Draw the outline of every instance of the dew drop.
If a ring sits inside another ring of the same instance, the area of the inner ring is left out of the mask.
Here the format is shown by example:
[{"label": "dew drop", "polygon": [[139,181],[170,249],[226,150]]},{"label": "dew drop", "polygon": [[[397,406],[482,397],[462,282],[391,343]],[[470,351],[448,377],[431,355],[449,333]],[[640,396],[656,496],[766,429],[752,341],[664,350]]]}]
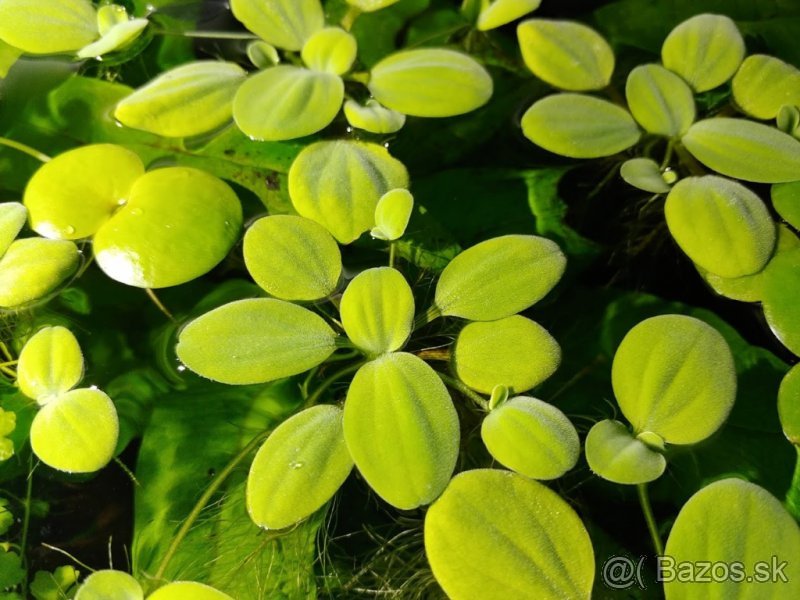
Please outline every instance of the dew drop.
[{"label": "dew drop", "polygon": [[304,463],[300,461],[292,461],[294,462],[290,463],[290,468],[294,469],[292,470],[297,470],[303,467]]},{"label": "dew drop", "polygon": [[67,235],[72,235],[74,234],[76,230],[74,226],[69,225],[65,227],[64,232]]},{"label": "dew drop", "polygon": [[178,365],[177,370],[179,372],[185,372],[187,368],[185,367],[187,366],[180,364],[182,365]]},{"label": "dew drop", "polygon": [[123,198],[119,198],[121,199],[118,199],[117,204],[119,206],[123,206],[127,203],[127,199]]},{"label": "dew drop", "polygon": [[143,214],[143,212],[141,208],[133,208],[132,210],[131,208],[130,214],[135,216],[139,216]]}]

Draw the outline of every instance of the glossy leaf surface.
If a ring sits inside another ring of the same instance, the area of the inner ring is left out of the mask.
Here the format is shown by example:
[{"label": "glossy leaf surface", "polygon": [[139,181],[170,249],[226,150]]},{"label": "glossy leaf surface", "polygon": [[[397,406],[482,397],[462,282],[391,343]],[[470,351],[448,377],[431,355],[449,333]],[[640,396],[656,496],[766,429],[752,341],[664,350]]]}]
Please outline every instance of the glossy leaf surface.
[{"label": "glossy leaf surface", "polygon": [[111,570],[99,570],[89,575],[84,581],[75,596],[75,600],[144,600],[144,594],[140,584],[129,574],[121,571]]},{"label": "glossy leaf surface", "polygon": [[36,54],[49,54],[75,51],[94,41],[98,34],[95,9],[89,0],[37,0],[33,3],[29,0],[3,0],[0,4],[0,39],[5,42],[27,53]]},{"label": "glossy leaf surface", "polygon": [[309,69],[330,73],[334,75],[342,75],[349,71],[356,58],[357,48],[356,39],[349,33],[338,27],[328,27],[315,32],[304,44],[301,55],[304,62]]},{"label": "glossy leaf surface", "polygon": [[608,419],[596,423],[589,432],[585,441],[585,452],[588,465],[595,474],[611,482],[622,484],[639,484],[657,480],[666,470],[666,460],[662,454],[649,447],[630,433],[627,427],[618,421]]},{"label": "glossy leaf surface", "polygon": [[635,67],[629,74],[626,83],[625,93],[629,108],[636,121],[648,132],[673,138],[683,135],[688,130],[695,118],[695,103],[692,91],[683,79],[658,64],[648,64]]},{"label": "glossy leaf surface", "polygon": [[38,238],[27,238],[14,241],[0,260],[0,308],[14,308],[42,298],[54,291],[76,272],[80,262],[78,250],[74,243],[70,241]]},{"label": "glossy leaf surface", "polygon": [[763,298],[764,314],[772,331],[782,344],[794,353],[800,356],[800,304],[798,300],[800,296],[800,250],[795,250],[779,254],[773,259],[765,270]]},{"label": "glossy leaf surface", "polygon": [[375,226],[370,233],[375,238],[392,241],[401,238],[405,232],[413,211],[414,201],[412,194],[407,189],[399,188],[386,192],[379,200],[375,212]]},{"label": "glossy leaf surface", "polygon": [[20,354],[17,369],[17,383],[22,393],[42,404],[52,401],[55,397],[71,389],[78,384],[83,375],[84,367],[83,355],[75,337],[67,328],[60,326],[42,328],[29,339]]},{"label": "glossy leaf surface", "polygon": [[732,81],[732,91],[735,102],[744,112],[753,117],[764,120],[776,118],[783,105],[796,106],[800,105],[800,71],[793,66],[777,58],[761,54],[755,54],[747,57],[742,63]]},{"label": "glossy leaf surface", "polygon": [[494,0],[480,12],[476,25],[478,30],[482,31],[486,31],[500,27],[513,21],[537,9],[541,5],[541,0]]},{"label": "glossy leaf surface", "polygon": [[0,203],[0,258],[5,252],[25,225],[28,215],[27,209],[21,204],[17,202]]},{"label": "glossy leaf surface", "polygon": [[670,185],[665,181],[658,164],[651,159],[645,158],[635,158],[627,160],[623,163],[620,169],[620,175],[627,183],[639,189],[652,193],[662,194],[670,191]]},{"label": "glossy leaf surface", "polygon": [[352,100],[347,100],[344,105],[344,113],[348,122],[352,127],[374,133],[382,134],[393,133],[400,130],[405,123],[405,115],[382,106],[372,98],[363,106]]},{"label": "glossy leaf surface", "polygon": [[251,31],[267,42],[277,47],[293,51],[300,51],[305,41],[314,33],[324,26],[324,14],[319,0],[232,0],[230,4],[233,15]]}]

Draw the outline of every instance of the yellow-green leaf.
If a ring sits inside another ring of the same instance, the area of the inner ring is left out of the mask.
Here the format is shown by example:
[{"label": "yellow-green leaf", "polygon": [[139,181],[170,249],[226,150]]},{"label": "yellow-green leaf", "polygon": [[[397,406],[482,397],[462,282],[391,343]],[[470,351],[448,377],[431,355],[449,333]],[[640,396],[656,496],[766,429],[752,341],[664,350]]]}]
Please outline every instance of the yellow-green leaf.
[{"label": "yellow-green leaf", "polygon": [[663,455],[633,436],[623,424],[618,421],[608,419],[596,423],[589,432],[585,441],[585,455],[590,469],[598,476],[615,483],[632,485],[646,483],[658,479],[666,470],[666,461]]},{"label": "yellow-green leaf", "polygon": [[185,581],[180,581],[168,584],[158,589],[146,599],[149,600],[234,600],[230,596],[211,587],[200,583]]},{"label": "yellow-green leaf", "polygon": [[247,482],[247,506],[249,514],[256,524],[267,529],[283,529],[308,517],[330,500],[348,476],[354,465],[345,444],[342,423],[342,410],[336,406],[319,405],[304,410],[285,421],[274,430],[256,454],[250,469]]},{"label": "yellow-green leaf", "polygon": [[98,38],[98,29],[95,10],[90,0],[1,0],[0,5],[0,40],[27,53],[34,54],[50,54],[76,51]]},{"label": "yellow-green leaf", "polygon": [[344,411],[344,434],[349,451],[362,476],[380,497],[397,508],[408,510],[430,503],[441,494],[450,479],[457,460],[460,438],[458,417],[446,388],[434,371],[425,362],[413,355],[405,353],[390,353],[368,363],[357,372],[348,390]]},{"label": "yellow-green leaf", "polygon": [[482,31],[486,31],[500,27],[526,15],[535,10],[540,6],[542,0],[494,0],[480,11],[476,25],[478,30]]},{"label": "yellow-green leaf", "polygon": [[441,498],[432,505],[426,514],[424,532],[425,550],[434,575],[451,600],[567,599],[586,600],[590,599],[594,576],[594,554],[589,536],[579,517],[567,503],[545,485],[508,471],[481,469],[463,472],[454,477]]},{"label": "yellow-green leaf", "polygon": [[326,27],[314,33],[305,43],[302,50],[302,60],[309,69],[330,73],[334,75],[342,75],[349,71],[356,58],[357,48],[356,38],[339,27]]},{"label": "yellow-green leaf", "polygon": [[230,5],[234,16],[250,30],[267,42],[279,48],[292,51],[300,51],[308,38],[324,26],[324,15],[320,0],[231,0]]},{"label": "yellow-green leaf", "polygon": [[800,364],[795,364],[784,377],[779,388],[778,399],[778,411],[782,428],[784,433],[788,440],[796,446],[800,446]]},{"label": "yellow-green leaf", "polygon": [[352,127],[373,133],[382,134],[394,133],[402,128],[405,123],[405,115],[382,106],[375,99],[371,99],[363,106],[352,100],[347,100],[344,105],[344,113],[348,122]]},{"label": "yellow-green leaf", "polygon": [[85,579],[75,596],[75,600],[144,600],[144,594],[140,584],[129,574],[121,571],[109,570],[100,570],[92,573]]},{"label": "yellow-green leaf", "polygon": [[271,295],[284,300],[311,301],[327,297],[336,289],[342,270],[341,254],[335,240],[325,228],[309,219],[292,215],[274,215],[259,219],[249,228],[244,238],[243,250],[246,267],[257,284]]},{"label": "yellow-green leaf", "polygon": [[469,55],[446,49],[425,48],[402,51],[389,55],[372,68],[368,86],[375,99],[388,108],[408,115],[424,117],[448,117],[471,112],[487,103],[493,92],[492,79],[486,70]]},{"label": "yellow-green leaf", "polygon": [[249,59],[253,65],[260,69],[265,69],[276,65],[281,62],[280,56],[277,49],[273,46],[261,40],[257,40],[248,44],[246,53]]},{"label": "yellow-green leaf", "polygon": [[[771,187],[771,198],[773,206],[780,216],[789,224],[797,230],[800,230],[800,181],[776,184]],[[0,250],[3,245],[0,242]]]},{"label": "yellow-green leaf", "polygon": [[559,281],[566,267],[566,258],[556,243],[546,238],[527,235],[508,235],[487,240],[469,248],[455,257],[443,271],[436,288],[435,303],[443,315],[454,316],[477,321],[490,321],[507,317],[526,309],[545,296]]},{"label": "yellow-green leaf", "polygon": [[634,158],[626,161],[621,165],[620,172],[621,177],[629,184],[639,189],[652,193],[659,194],[670,192],[670,186],[665,179],[658,164],[650,158]]},{"label": "yellow-green leaf", "polygon": [[72,241],[52,240],[40,238],[27,238],[14,241],[0,260],[0,308],[14,308],[40,299],[53,292],[76,272],[80,262],[78,249]]},{"label": "yellow-green leaf", "polygon": [[180,66],[165,72],[118,103],[114,115],[117,120],[129,127],[168,137],[184,137],[196,135],[211,131],[231,121],[234,93],[245,80],[246,72],[234,63],[219,61],[199,61]]},{"label": "yellow-green leaf", "polygon": [[521,122],[523,133],[532,142],[554,153],[574,158],[597,158],[612,155],[627,149],[639,141],[640,131],[632,116],[623,108],[608,101],[588,95],[563,93],[548,96],[534,103],[524,114]]},{"label": "yellow-green leaf", "polygon": [[800,249],[787,252],[778,254],[768,265],[764,273],[763,307],[767,323],[775,335],[784,346],[800,357],[800,301]]},{"label": "yellow-green leaf", "polygon": [[404,188],[400,188],[387,191],[379,200],[375,212],[375,225],[370,234],[375,238],[393,241],[403,236],[413,211],[414,201],[412,194]]},{"label": "yellow-green leaf", "polygon": [[761,54],[747,56],[740,66],[732,81],[732,91],[735,102],[744,112],[753,117],[764,120],[776,118],[783,105],[796,106],[800,105],[800,71],[793,66],[777,58]]},{"label": "yellow-green leaf", "polygon": [[665,67],[681,76],[697,92],[703,92],[719,86],[729,80],[737,70],[744,57],[745,51],[744,41],[735,23],[727,16],[711,14],[701,14],[686,20],[673,29],[664,41],[661,52],[662,60]]},{"label": "yellow-green leaf", "polygon": [[51,401],[57,396],[73,388],[83,378],[84,362],[80,347],[74,335],[63,326],[44,327],[28,340],[20,354],[17,369],[17,383],[22,393],[43,405]]},{"label": "yellow-green leaf", "polygon": [[148,24],[148,20],[144,18],[130,19],[115,25],[98,40],[81,48],[77,53],[77,58],[95,58],[123,48],[137,38]]},{"label": "yellow-green leaf", "polygon": [[347,0],[347,4],[357,8],[364,12],[373,12],[392,5],[399,1],[397,0]]},{"label": "yellow-green leaf", "polygon": [[612,49],[601,35],[589,27],[578,22],[537,19],[531,19],[520,23],[517,28],[517,34],[523,59],[526,65],[536,76],[555,87],[570,91],[583,91],[598,90],[604,88],[609,84],[615,62]]},{"label": "yellow-green leaf", "polygon": [[207,378],[230,384],[262,383],[304,372],[323,362],[335,349],[336,334],[321,317],[302,307],[281,300],[257,298],[237,301],[219,307],[190,322],[180,333],[176,350],[178,358],[190,369]]},{"label": "yellow-green leaf", "polygon": [[8,44],[1,39],[0,40],[0,80],[6,77],[12,66],[16,63],[18,58],[23,54],[23,51]]},{"label": "yellow-green leaf", "polygon": [[627,78],[625,91],[629,109],[636,120],[647,132],[673,138],[683,135],[695,120],[695,103],[692,91],[683,79],[661,66],[653,64],[639,66],[633,69]]},{"label": "yellow-green leaf", "polygon": [[17,202],[0,203],[0,256],[1,258],[24,226],[28,216],[28,212],[24,205]]}]

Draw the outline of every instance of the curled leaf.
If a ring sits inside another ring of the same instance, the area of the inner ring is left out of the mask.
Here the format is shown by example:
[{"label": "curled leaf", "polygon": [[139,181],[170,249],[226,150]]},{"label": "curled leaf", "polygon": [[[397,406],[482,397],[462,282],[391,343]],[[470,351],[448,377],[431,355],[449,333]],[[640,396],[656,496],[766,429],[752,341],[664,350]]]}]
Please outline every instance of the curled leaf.
[{"label": "curled leaf", "polygon": [[30,338],[20,353],[17,371],[17,383],[22,393],[43,405],[51,401],[57,396],[73,388],[83,376],[84,362],[80,347],[74,335],[65,326],[44,327]]},{"label": "curled leaf", "polygon": [[373,133],[382,134],[393,133],[400,130],[405,125],[405,115],[382,106],[376,101],[371,99],[363,106],[352,100],[347,100],[344,105],[344,113],[348,122],[352,127]]},{"label": "curled leaf", "polygon": [[114,25],[96,41],[81,48],[76,54],[78,58],[95,58],[123,48],[135,40],[147,26],[149,22],[144,18],[137,18],[123,21]]},{"label": "curled leaf", "polygon": [[633,436],[623,424],[618,421],[608,419],[596,423],[589,432],[585,441],[585,452],[588,465],[595,474],[611,482],[630,485],[646,483],[658,479],[666,470],[666,461],[664,456]]},{"label": "curled leaf", "polygon": [[372,237],[391,241],[399,239],[404,234],[413,210],[414,202],[412,194],[403,187],[386,192],[379,200],[375,212],[375,221],[376,225],[371,232]]}]

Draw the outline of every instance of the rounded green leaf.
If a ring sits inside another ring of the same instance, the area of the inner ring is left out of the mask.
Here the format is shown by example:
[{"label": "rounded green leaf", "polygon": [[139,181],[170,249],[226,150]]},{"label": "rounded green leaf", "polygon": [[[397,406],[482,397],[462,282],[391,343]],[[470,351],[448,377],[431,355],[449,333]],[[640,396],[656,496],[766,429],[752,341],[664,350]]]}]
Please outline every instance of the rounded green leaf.
[{"label": "rounded green leaf", "polygon": [[444,316],[454,316],[477,321],[489,321],[504,318],[526,309],[545,296],[559,281],[566,267],[566,258],[556,243],[546,238],[527,235],[507,235],[487,240],[469,248],[455,257],[442,272],[435,293],[435,304]]},{"label": "rounded green leaf", "polygon": [[534,75],[555,87],[570,91],[581,91],[600,90],[609,84],[615,63],[613,50],[601,35],[591,28],[578,22],[537,19],[531,19],[520,23],[517,28],[517,35],[524,62]]},{"label": "rounded green leaf", "polygon": [[101,570],[90,574],[84,581],[75,596],[75,600],[144,600],[144,593],[139,583],[129,574],[121,571],[109,570]]},{"label": "rounded green leaf", "polygon": [[413,211],[414,201],[412,194],[403,187],[386,192],[379,200],[375,212],[375,225],[370,234],[375,238],[393,241],[403,236]]},{"label": "rounded green leaf", "polygon": [[469,55],[445,49],[424,48],[402,51],[389,55],[372,68],[368,85],[370,91],[377,101],[388,108],[408,115],[424,117],[448,117],[470,112],[486,104],[492,95],[493,83],[487,71]]},{"label": "rounded green leaf", "polygon": [[139,156],[121,146],[109,144],[95,144],[77,148],[63,153],[41,166],[34,174],[26,187],[23,200],[29,212],[31,227],[42,236],[59,239],[81,239],[94,235],[103,223],[107,222],[116,211],[129,200],[132,186],[145,172],[144,166]]},{"label": "rounded green leaf", "polygon": [[115,25],[98,40],[81,48],[77,53],[77,58],[97,58],[109,53],[123,48],[137,38],[148,24],[148,20],[144,18],[125,20]]},{"label": "rounded green leaf", "polygon": [[658,479],[665,471],[666,461],[663,455],[649,447],[630,433],[625,425],[615,420],[604,420],[595,424],[588,433],[585,442],[585,453],[588,465],[595,474],[602,478],[615,483],[632,485],[646,483]]},{"label": "rounded green leaf", "polygon": [[245,80],[246,72],[234,63],[219,61],[199,61],[180,66],[164,73],[119,102],[114,113],[115,118],[126,126],[168,137],[187,137],[207,132],[222,126],[231,120],[233,100],[236,91]]},{"label": "rounded green leaf", "polygon": [[149,596],[147,600],[234,600],[230,596],[211,587],[200,583],[185,581],[181,581],[168,584],[158,589]]},{"label": "rounded green leaf", "polygon": [[60,326],[42,328],[28,340],[20,354],[17,369],[17,383],[22,393],[42,404],[52,401],[55,397],[73,388],[83,378],[84,362],[80,347],[74,335],[67,328]]},{"label": "rounded green leaf", "polygon": [[0,203],[0,257],[2,257],[19,233],[25,224],[28,217],[28,212],[24,205],[17,202]]},{"label": "rounded green leaf", "polygon": [[323,362],[335,349],[336,334],[321,317],[302,307],[281,300],[257,298],[236,301],[217,308],[192,321],[180,332],[176,352],[179,359],[191,370],[207,378],[229,384],[242,384],[261,383],[301,373]]},{"label": "rounded green leaf", "polygon": [[[660,571],[664,577],[666,568],[674,571],[665,573],[671,581],[666,581],[664,589],[667,600],[709,600],[713,599],[738,600],[781,600],[800,596],[800,530],[796,522],[776,498],[764,489],[752,483],[739,479],[728,478],[712,483],[693,495],[682,508],[670,532],[665,551],[670,562],[666,563],[662,559]],[[714,576],[698,582],[692,577],[679,577],[681,564],[692,565],[691,570],[697,574],[698,565],[711,563]],[[739,565],[739,577],[721,576],[717,565],[724,565],[726,573],[733,573],[733,565]]]},{"label": "rounded green leaf", "polygon": [[766,268],[764,276],[763,305],[765,317],[770,328],[781,343],[794,353],[800,357],[800,301],[800,249],[777,254]]},{"label": "rounded green leaf", "polygon": [[345,140],[317,142],[303,149],[292,164],[288,177],[288,188],[293,205],[299,214],[324,226],[342,244],[349,244],[374,225],[376,206],[381,196],[394,188],[408,188],[408,172],[402,163],[391,156],[383,145]]},{"label": "rounded green leaf", "polygon": [[342,410],[336,406],[320,405],[304,410],[285,421],[274,430],[256,454],[250,469],[247,482],[247,507],[252,520],[258,525],[267,529],[282,529],[303,520],[324,505],[336,492],[352,470],[353,463],[345,444],[342,425]]},{"label": "rounded green leaf", "polygon": [[800,447],[800,364],[795,364],[784,377],[780,386],[778,397],[778,409],[781,425],[784,433],[791,443]]},{"label": "rounded green leaf", "polygon": [[589,95],[563,93],[548,96],[534,103],[524,114],[521,122],[523,133],[530,141],[554,153],[574,158],[595,158],[613,155],[627,149],[637,143],[640,137],[640,131],[635,121],[625,109],[610,102]]},{"label": "rounded green leaf", "polygon": [[664,41],[661,52],[662,60],[665,67],[681,76],[697,92],[703,92],[719,86],[729,80],[737,70],[744,57],[745,51],[744,41],[735,23],[728,16],[709,14],[701,14],[686,20],[673,29]]},{"label": "rounded green leaf", "polygon": [[494,0],[480,12],[476,25],[477,29],[481,31],[486,31],[500,27],[520,18],[537,9],[541,5],[541,0]]},{"label": "rounded green leaf", "polygon": [[42,298],[53,292],[76,272],[80,262],[78,249],[72,241],[52,240],[40,238],[27,238],[14,241],[0,260],[0,308],[14,308]]},{"label": "rounded green leaf", "polygon": [[723,118],[713,118],[696,122],[683,137],[682,142],[695,158],[708,167],[724,175],[748,181],[764,183],[777,183],[797,180],[800,172],[800,141],[770,126],[743,119]]},{"label": "rounded green leaf", "polygon": [[546,480],[558,478],[575,466],[580,455],[580,442],[574,426],[562,412],[552,405],[531,397],[520,396],[510,399],[491,411],[484,419],[481,428],[481,436],[486,447],[495,460],[514,471],[533,479]]},{"label": "rounded green leaf", "polygon": [[457,460],[460,437],[458,417],[447,390],[435,372],[421,359],[406,353],[390,353],[368,363],[357,372],[348,390],[344,411],[344,435],[350,454],[363,477],[378,495],[396,508],[408,510],[430,503],[441,494],[450,479]]},{"label": "rounded green leaf", "polygon": [[366,270],[357,275],[350,283],[342,296],[339,309],[343,326],[350,340],[359,348],[368,354],[374,356],[400,349],[406,342],[411,333],[415,308],[413,295],[410,286],[400,272],[393,268],[381,267]]},{"label": "rounded green leaf", "polygon": [[30,432],[31,449],[42,462],[55,469],[72,473],[89,473],[101,469],[112,459],[117,443],[119,428],[117,413],[112,401],[105,393],[96,389],[75,389],[59,396],[43,406],[33,419]]},{"label": "rounded green leaf", "polygon": [[771,187],[771,198],[773,206],[783,220],[799,231],[800,229],[800,181],[775,184]]},{"label": "rounded green leaf", "polygon": [[309,69],[338,75],[342,75],[349,71],[356,58],[357,48],[356,38],[339,27],[326,27],[314,33],[305,43],[302,50],[302,60]]},{"label": "rounded green leaf", "polygon": [[561,351],[557,342],[542,326],[518,314],[495,321],[469,323],[459,333],[453,352],[453,365],[458,378],[473,389],[489,395],[496,385],[503,385],[512,393],[520,393],[539,385],[556,371],[561,359]]},{"label": "rounded green leaf", "polygon": [[95,9],[90,0],[3,0],[0,4],[0,40],[27,53],[34,54],[49,54],[75,51],[92,42],[99,36]]},{"label": "rounded green leaf", "polygon": [[800,105],[800,71],[793,66],[777,58],[768,55],[756,54],[747,57],[742,63],[732,81],[732,91],[735,102],[744,112],[753,117],[764,120],[776,118],[783,105],[796,106]]},{"label": "rounded green leaf", "polygon": [[672,138],[684,135],[695,119],[695,106],[693,92],[681,78],[660,65],[649,64],[639,66],[633,69],[628,76],[625,91],[629,109],[636,120],[647,132]]},{"label": "rounded green leaf", "polygon": [[454,600],[510,600],[557,598],[590,599],[594,577],[594,554],[588,533],[575,511],[554,492],[542,484],[514,473],[500,470],[481,469],[464,472],[454,477],[444,493],[427,511],[424,529],[425,550],[434,575],[448,596]]},{"label": "rounded green leaf", "polygon": [[666,182],[659,166],[656,162],[651,159],[645,158],[634,158],[628,160],[623,163],[620,169],[620,175],[627,183],[639,189],[652,193],[659,194],[670,192],[670,185]]},{"label": "rounded green leaf", "polygon": [[357,8],[364,12],[373,12],[395,4],[399,0],[347,0],[347,4]]},{"label": "rounded green leaf", "polygon": [[149,172],[137,180],[131,189],[127,204],[119,209],[97,232],[93,241],[94,252],[98,265],[112,279],[133,286],[147,288],[162,288],[181,284],[205,274],[223,260],[233,245],[237,242],[242,222],[242,210],[236,194],[225,182],[203,171],[185,167],[168,167]]},{"label": "rounded green leaf", "polygon": [[344,96],[344,84],[340,77],[330,73],[311,70],[288,65],[281,65],[264,70],[248,78],[237,90],[233,102],[233,118],[243,133],[256,140],[275,141],[287,140],[306,136],[321,130],[331,123],[340,110]]},{"label": "rounded green leaf", "polygon": [[281,62],[280,56],[277,49],[273,46],[261,40],[257,40],[248,44],[246,52],[251,63],[259,69],[265,69],[276,65]]},{"label": "rounded green leaf", "polygon": [[319,0],[231,0],[230,5],[234,16],[248,29],[270,44],[286,50],[300,51],[305,41],[314,33],[324,26],[324,14]]},{"label": "rounded green leaf", "polygon": [[347,100],[344,105],[344,113],[348,122],[352,127],[373,133],[382,134],[393,133],[400,130],[405,125],[405,115],[382,106],[375,99],[371,99],[363,106],[352,100]]},{"label": "rounded green leaf", "polygon": [[259,219],[250,227],[244,237],[244,259],[248,270],[257,284],[271,295],[284,300],[311,301],[327,297],[336,290],[342,270],[341,254],[335,240],[325,228],[311,220],[291,215],[275,215]]},{"label": "rounded green leaf", "polygon": [[731,351],[722,335],[709,325],[695,318],[682,315],[661,315],[644,320],[629,331],[616,351],[612,368],[612,385],[621,410],[633,427],[636,434],[646,431],[656,433],[670,444],[692,444],[705,439],[717,430],[728,416],[736,396],[736,374]]},{"label": "rounded green leaf", "polygon": [[683,251],[696,263],[708,271],[722,277],[733,278],[753,274],[761,270],[770,258],[775,247],[776,227],[765,204],[756,194],[737,182],[712,175],[698,177],[688,177],[677,183],[670,192],[665,203],[665,215],[670,232]]}]

